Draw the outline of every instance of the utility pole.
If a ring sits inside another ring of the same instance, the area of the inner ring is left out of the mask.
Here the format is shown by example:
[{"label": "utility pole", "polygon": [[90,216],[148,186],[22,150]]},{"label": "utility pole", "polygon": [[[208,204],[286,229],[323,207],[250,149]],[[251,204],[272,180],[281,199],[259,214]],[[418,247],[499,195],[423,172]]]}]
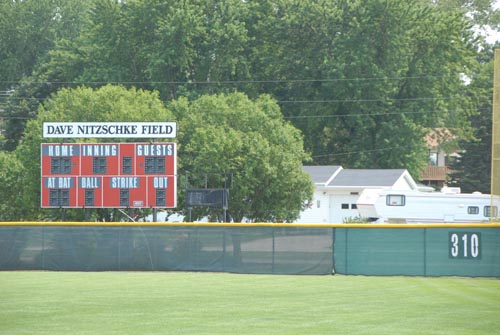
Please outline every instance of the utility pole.
[{"label": "utility pole", "polygon": [[493,88],[492,128],[492,136],[491,183],[491,195],[500,195],[500,49],[494,49],[494,65]]}]

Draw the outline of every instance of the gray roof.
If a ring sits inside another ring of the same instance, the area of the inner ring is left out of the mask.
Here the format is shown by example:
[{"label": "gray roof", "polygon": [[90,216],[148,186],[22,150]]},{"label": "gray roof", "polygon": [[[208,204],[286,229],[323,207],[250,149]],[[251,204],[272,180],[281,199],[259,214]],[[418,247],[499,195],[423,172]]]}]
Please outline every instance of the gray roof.
[{"label": "gray roof", "polygon": [[340,166],[332,166],[303,166],[303,170],[308,173],[315,184],[321,184],[325,186],[338,187],[346,187],[350,186],[359,187],[392,187],[406,171],[405,169],[344,169]]},{"label": "gray roof", "polygon": [[334,175],[334,173],[341,169],[341,166],[303,166],[303,170],[308,173],[311,177],[312,181],[316,184],[326,184],[330,178]]},{"label": "gray roof", "polygon": [[405,169],[342,169],[328,186],[379,186],[383,187],[388,186],[393,186],[405,172]]}]

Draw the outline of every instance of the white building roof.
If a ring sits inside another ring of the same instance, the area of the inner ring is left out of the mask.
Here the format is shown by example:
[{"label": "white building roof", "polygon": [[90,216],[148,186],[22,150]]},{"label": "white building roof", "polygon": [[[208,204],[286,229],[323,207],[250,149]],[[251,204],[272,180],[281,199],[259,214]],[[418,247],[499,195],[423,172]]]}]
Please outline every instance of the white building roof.
[{"label": "white building roof", "polygon": [[402,181],[408,184],[409,188],[413,189],[417,189],[417,185],[407,170],[403,169],[344,169],[340,166],[303,166],[303,170],[309,173],[315,185],[319,186],[337,188],[345,188],[349,187],[356,188],[392,188]]}]

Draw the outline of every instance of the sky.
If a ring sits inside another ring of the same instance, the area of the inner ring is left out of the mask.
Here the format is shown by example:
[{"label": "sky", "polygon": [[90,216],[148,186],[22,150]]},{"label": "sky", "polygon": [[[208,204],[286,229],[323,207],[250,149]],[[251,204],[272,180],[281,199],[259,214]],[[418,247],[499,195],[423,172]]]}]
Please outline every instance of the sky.
[{"label": "sky", "polygon": [[490,44],[494,44],[496,41],[500,41],[500,33],[499,31],[495,31],[491,29],[487,29],[486,34],[486,41]]},{"label": "sky", "polygon": [[[497,41],[500,41],[500,31],[497,30],[487,29],[486,34],[486,41],[491,44],[493,44]],[[500,9],[500,0],[496,0],[493,8]]]}]

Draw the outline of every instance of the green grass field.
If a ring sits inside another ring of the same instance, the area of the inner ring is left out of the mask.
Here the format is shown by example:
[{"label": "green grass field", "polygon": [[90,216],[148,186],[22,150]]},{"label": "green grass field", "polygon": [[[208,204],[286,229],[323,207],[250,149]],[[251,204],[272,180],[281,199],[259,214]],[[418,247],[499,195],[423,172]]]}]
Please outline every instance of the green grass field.
[{"label": "green grass field", "polygon": [[150,272],[0,272],[0,334],[65,334],[309,334],[498,334],[500,330],[500,279],[395,277],[245,275],[214,273]]}]

